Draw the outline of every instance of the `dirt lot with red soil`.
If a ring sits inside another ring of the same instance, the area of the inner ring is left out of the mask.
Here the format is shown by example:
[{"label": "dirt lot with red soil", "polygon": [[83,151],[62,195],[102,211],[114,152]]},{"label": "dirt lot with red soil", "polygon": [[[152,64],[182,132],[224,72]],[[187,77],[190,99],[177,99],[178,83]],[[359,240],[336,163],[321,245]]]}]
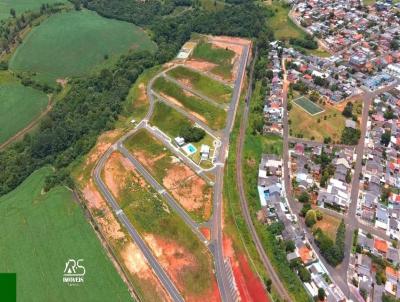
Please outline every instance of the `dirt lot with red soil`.
[{"label": "dirt lot with red soil", "polygon": [[206,182],[187,166],[181,163],[174,163],[167,173],[163,180],[163,185],[185,209],[190,212],[197,212],[201,211],[204,220],[208,220],[211,215],[212,205],[212,189]]},{"label": "dirt lot with red soil", "polygon": [[244,254],[239,254],[237,255],[233,247],[231,238],[224,236],[223,242],[224,246],[224,255],[229,258],[231,263],[234,277],[237,286],[241,301],[246,302],[268,302],[270,301],[265,290],[261,281],[257,276],[251,269],[246,257]]},{"label": "dirt lot with red soil", "polygon": [[[168,273],[177,287],[182,292],[184,292],[187,286],[185,277],[185,273],[189,270],[196,270],[197,268],[196,260],[194,256],[184,248],[180,246],[174,241],[159,237],[153,234],[147,234],[143,237],[160,263]],[[194,302],[211,301],[219,302],[220,300],[218,288],[215,280],[213,287],[209,289],[209,291],[201,295],[197,295],[185,296],[185,300]]]},{"label": "dirt lot with red soil", "polygon": [[99,227],[99,231],[103,236],[107,242],[113,249],[116,254],[119,261],[131,277],[136,280],[136,284],[144,294],[142,298],[146,301],[172,301],[149,266],[144,256],[138,248],[125,233],[111,210],[106,202],[91,179],[85,179],[84,175],[90,175],[92,169],[94,164],[120,134],[120,131],[112,131],[104,134],[100,137],[97,144],[91,151],[86,160],[81,166],[77,167],[75,173],[73,173],[74,178],[78,181],[88,209]]}]

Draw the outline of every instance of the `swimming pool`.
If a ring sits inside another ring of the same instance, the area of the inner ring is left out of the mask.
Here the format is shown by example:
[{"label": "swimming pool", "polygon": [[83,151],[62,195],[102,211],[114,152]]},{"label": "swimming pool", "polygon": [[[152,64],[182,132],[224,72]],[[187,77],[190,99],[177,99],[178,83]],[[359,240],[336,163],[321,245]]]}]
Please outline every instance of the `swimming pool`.
[{"label": "swimming pool", "polygon": [[187,155],[189,156],[197,152],[197,148],[191,144],[187,144],[182,147],[182,148]]}]

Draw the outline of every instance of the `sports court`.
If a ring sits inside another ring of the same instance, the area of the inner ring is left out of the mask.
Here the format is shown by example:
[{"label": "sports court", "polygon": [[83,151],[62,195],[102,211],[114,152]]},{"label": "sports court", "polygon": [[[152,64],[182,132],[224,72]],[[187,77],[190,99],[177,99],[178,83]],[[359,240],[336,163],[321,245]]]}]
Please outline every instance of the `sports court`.
[{"label": "sports court", "polygon": [[323,112],[325,111],[322,107],[318,106],[318,105],[307,98],[302,96],[294,100],[293,102],[300,107],[305,111],[311,115],[313,116]]}]

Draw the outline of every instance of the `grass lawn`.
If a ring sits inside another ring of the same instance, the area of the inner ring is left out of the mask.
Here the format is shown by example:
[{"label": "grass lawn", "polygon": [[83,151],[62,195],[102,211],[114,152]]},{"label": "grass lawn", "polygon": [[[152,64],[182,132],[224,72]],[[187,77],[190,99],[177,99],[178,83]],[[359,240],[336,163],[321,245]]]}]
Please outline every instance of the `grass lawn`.
[{"label": "grass lawn", "polygon": [[301,135],[306,139],[313,139],[322,142],[325,137],[331,137],[333,142],[340,142],[341,134],[345,126],[345,118],[339,110],[329,105],[323,106],[319,104],[319,106],[324,107],[325,111],[319,114],[312,116],[297,105],[293,104],[291,110],[289,111],[290,129],[290,135],[294,137]]},{"label": "grass lawn", "polygon": [[231,99],[232,93],[232,88],[219,82],[212,79],[202,74],[182,66],[179,66],[171,70],[167,74],[181,81],[186,85],[188,81],[190,87],[197,91],[219,103],[229,103]]},{"label": "grass lawn", "polygon": [[[45,176],[50,173],[50,168],[44,168],[35,172],[15,190],[0,198],[0,243],[1,249],[0,272],[17,272],[17,295],[19,301],[131,301],[128,291],[103,249],[93,230],[88,223],[80,207],[73,201],[71,192],[62,187],[58,187],[43,195],[41,191]],[[84,259],[85,270],[84,283],[78,286],[69,286],[61,281],[67,259]]]},{"label": "grass lawn", "polygon": [[[36,27],[29,33],[24,42],[16,51],[10,62],[10,69],[14,71],[27,72],[33,72],[37,74],[36,79],[50,84],[59,78],[85,75],[96,70],[101,66],[112,64],[121,54],[125,53],[130,49],[146,49],[151,50],[155,49],[155,45],[144,31],[130,23],[104,18],[89,10],[82,10],[63,13],[52,16],[43,22],[40,26]],[[105,60],[105,54],[110,57]]]},{"label": "grass lawn", "polygon": [[[183,126],[193,126],[193,123],[180,113],[179,112],[163,103],[156,103],[154,113],[150,121],[151,124],[157,127],[166,134],[172,139],[180,135],[180,131]],[[199,165],[204,168],[208,168],[212,167],[211,161],[204,161],[200,162],[200,149],[202,144],[210,145],[211,149],[211,155],[213,151],[213,143],[214,139],[207,132],[204,138],[198,142],[191,143],[197,148],[197,152],[190,157],[193,161]]]},{"label": "grass lawn", "polygon": [[25,87],[14,79],[12,77],[8,72],[1,72],[0,75],[0,144],[4,142],[26,126],[45,109],[48,102],[48,96],[42,92],[29,87]]},{"label": "grass lawn", "polygon": [[206,123],[212,128],[217,130],[223,128],[225,124],[226,118],[226,112],[222,109],[216,107],[202,99],[186,92],[178,85],[172,82],[168,81],[163,77],[159,77],[154,83],[154,89],[161,94],[164,94],[174,99],[180,103],[190,111],[192,111],[196,114],[203,118],[205,123]]},{"label": "grass lawn", "polygon": [[207,61],[213,63],[217,65],[211,71],[216,74],[229,79],[231,78],[233,65],[232,60],[236,54],[231,50],[214,46],[213,44],[202,41],[197,44],[197,45],[192,54],[191,58]]},{"label": "grass lawn", "polygon": [[336,233],[338,228],[341,221],[337,218],[333,216],[323,213],[323,219],[319,221],[313,226],[313,230],[319,228],[330,238],[334,241],[335,241],[336,237]]},{"label": "grass lawn", "polygon": [[15,10],[17,15],[19,15],[29,10],[38,11],[39,11],[40,7],[42,3],[51,4],[59,3],[68,2],[67,0],[45,0],[47,1],[39,0],[0,0],[0,20],[6,19],[11,17],[10,13],[10,9],[14,9]]}]

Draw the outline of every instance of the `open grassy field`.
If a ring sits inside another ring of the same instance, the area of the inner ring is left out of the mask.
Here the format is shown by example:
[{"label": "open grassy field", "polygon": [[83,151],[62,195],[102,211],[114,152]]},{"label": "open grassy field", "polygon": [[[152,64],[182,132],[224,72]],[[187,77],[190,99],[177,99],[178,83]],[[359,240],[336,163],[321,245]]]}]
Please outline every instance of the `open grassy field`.
[{"label": "open grassy field", "polygon": [[198,72],[192,70],[183,66],[179,66],[167,72],[168,74],[184,84],[187,85],[203,94],[203,95],[208,97],[219,103],[229,103],[231,99],[232,92],[232,88],[219,82],[212,79]]},{"label": "open grassy field", "polygon": [[[17,295],[19,301],[132,301],[126,287],[105,253],[93,230],[87,222],[81,208],[72,198],[71,192],[62,187],[58,187],[45,194],[41,194],[45,176],[50,173],[50,168],[44,168],[35,172],[22,184],[14,191],[0,198],[0,243],[1,249],[0,272],[17,272]],[[84,259],[85,270],[84,283],[78,286],[69,286],[62,281],[65,264],[70,259]]]},{"label": "open grassy field", "polygon": [[330,238],[335,242],[337,230],[340,224],[341,220],[333,216],[326,214],[328,213],[323,213],[323,219],[319,221],[313,226],[313,230],[315,230],[319,228]]},{"label": "open grassy field", "polygon": [[211,73],[212,72],[225,78],[231,78],[232,70],[233,66],[232,61],[235,55],[235,52],[231,50],[214,46],[213,44],[202,41],[198,43],[192,54],[191,58],[210,62],[217,65],[211,69]]},{"label": "open grassy field", "polygon": [[345,126],[345,118],[340,111],[332,106],[319,104],[317,105],[323,107],[325,111],[319,114],[313,116],[306,112],[298,106],[294,104],[289,112],[290,128],[290,136],[297,137],[302,134],[304,139],[313,139],[322,142],[325,137],[331,137],[333,142],[340,142],[341,134]]},{"label": "open grassy field", "polygon": [[273,0],[271,5],[268,5],[268,8],[275,14],[268,19],[268,24],[274,32],[275,39],[281,40],[283,41],[287,41],[291,38],[301,38],[305,37],[304,31],[298,27],[296,25],[288,16],[289,15],[290,7],[283,4],[283,1]]},{"label": "open grassy field", "polygon": [[48,102],[48,96],[42,92],[29,87],[24,86],[18,82],[7,72],[0,72],[0,144],[4,142],[26,126],[45,109]]},{"label": "open grassy field", "polygon": [[125,53],[130,49],[144,49],[153,50],[155,45],[144,31],[130,23],[104,18],[89,10],[72,11],[52,16],[30,32],[23,43],[16,51],[10,62],[10,69],[14,71],[37,73],[36,79],[48,83],[53,83],[57,79],[88,74],[102,66],[110,64],[118,58],[121,54]]},{"label": "open grassy field", "polygon": [[130,151],[148,170],[157,181],[164,186],[183,207],[190,214],[192,218],[198,221],[205,221],[209,219],[211,214],[212,194],[212,188],[192,170],[176,158],[173,153],[163,146],[163,144],[146,131],[144,130],[136,134],[124,143]]},{"label": "open grassy field", "polygon": [[161,68],[160,65],[152,68],[145,70],[139,77],[132,86],[126,99],[125,106],[123,114],[124,119],[118,123],[122,123],[125,126],[129,125],[131,120],[134,119],[137,121],[139,121],[144,118],[147,113],[149,106],[149,101],[146,89],[149,81],[159,72]]},{"label": "open grassy field", "polygon": [[15,10],[17,15],[19,15],[29,10],[38,11],[39,11],[40,7],[43,3],[50,4],[68,2],[67,0],[45,0],[47,1],[39,0],[0,0],[0,20],[2,20],[11,17],[10,13],[10,9],[14,9]]},{"label": "open grassy field", "polygon": [[[155,107],[154,113],[150,121],[151,124],[157,127],[166,134],[172,139],[180,135],[180,130],[185,126],[193,126],[193,123],[180,113],[179,112],[163,103],[158,102]],[[213,137],[206,133],[204,138],[198,142],[191,143],[197,148],[197,152],[189,157],[203,168],[208,168],[212,167],[211,161],[200,161],[201,156],[199,152],[202,144],[209,145],[213,150]]]},{"label": "open grassy field", "polygon": [[154,83],[153,87],[157,92],[173,99],[184,107],[198,115],[200,119],[201,119],[206,123],[213,129],[221,129],[224,127],[226,119],[226,112],[222,109],[216,107],[204,100],[185,91],[178,85],[172,82],[167,80],[163,77],[159,77]]},{"label": "open grassy field", "polygon": [[[305,32],[294,23],[289,17],[290,7],[281,0],[272,0],[270,5],[267,6],[273,14],[273,16],[268,18],[268,26],[273,30],[275,39],[288,42],[292,38],[298,38],[300,39],[305,37]],[[320,57],[327,57],[331,55],[324,50],[319,48],[315,50],[310,50],[299,47],[295,47],[305,51],[309,55],[314,55]]]},{"label": "open grassy field", "polygon": [[106,165],[105,174],[106,183],[111,189],[114,195],[117,195],[117,200],[131,222],[153,250],[166,270],[172,278],[179,289],[183,294],[185,298],[207,294],[212,287],[213,276],[211,258],[205,247],[159,194],[150,186],[144,184],[144,180],[138,172],[124,162],[114,154]]}]

